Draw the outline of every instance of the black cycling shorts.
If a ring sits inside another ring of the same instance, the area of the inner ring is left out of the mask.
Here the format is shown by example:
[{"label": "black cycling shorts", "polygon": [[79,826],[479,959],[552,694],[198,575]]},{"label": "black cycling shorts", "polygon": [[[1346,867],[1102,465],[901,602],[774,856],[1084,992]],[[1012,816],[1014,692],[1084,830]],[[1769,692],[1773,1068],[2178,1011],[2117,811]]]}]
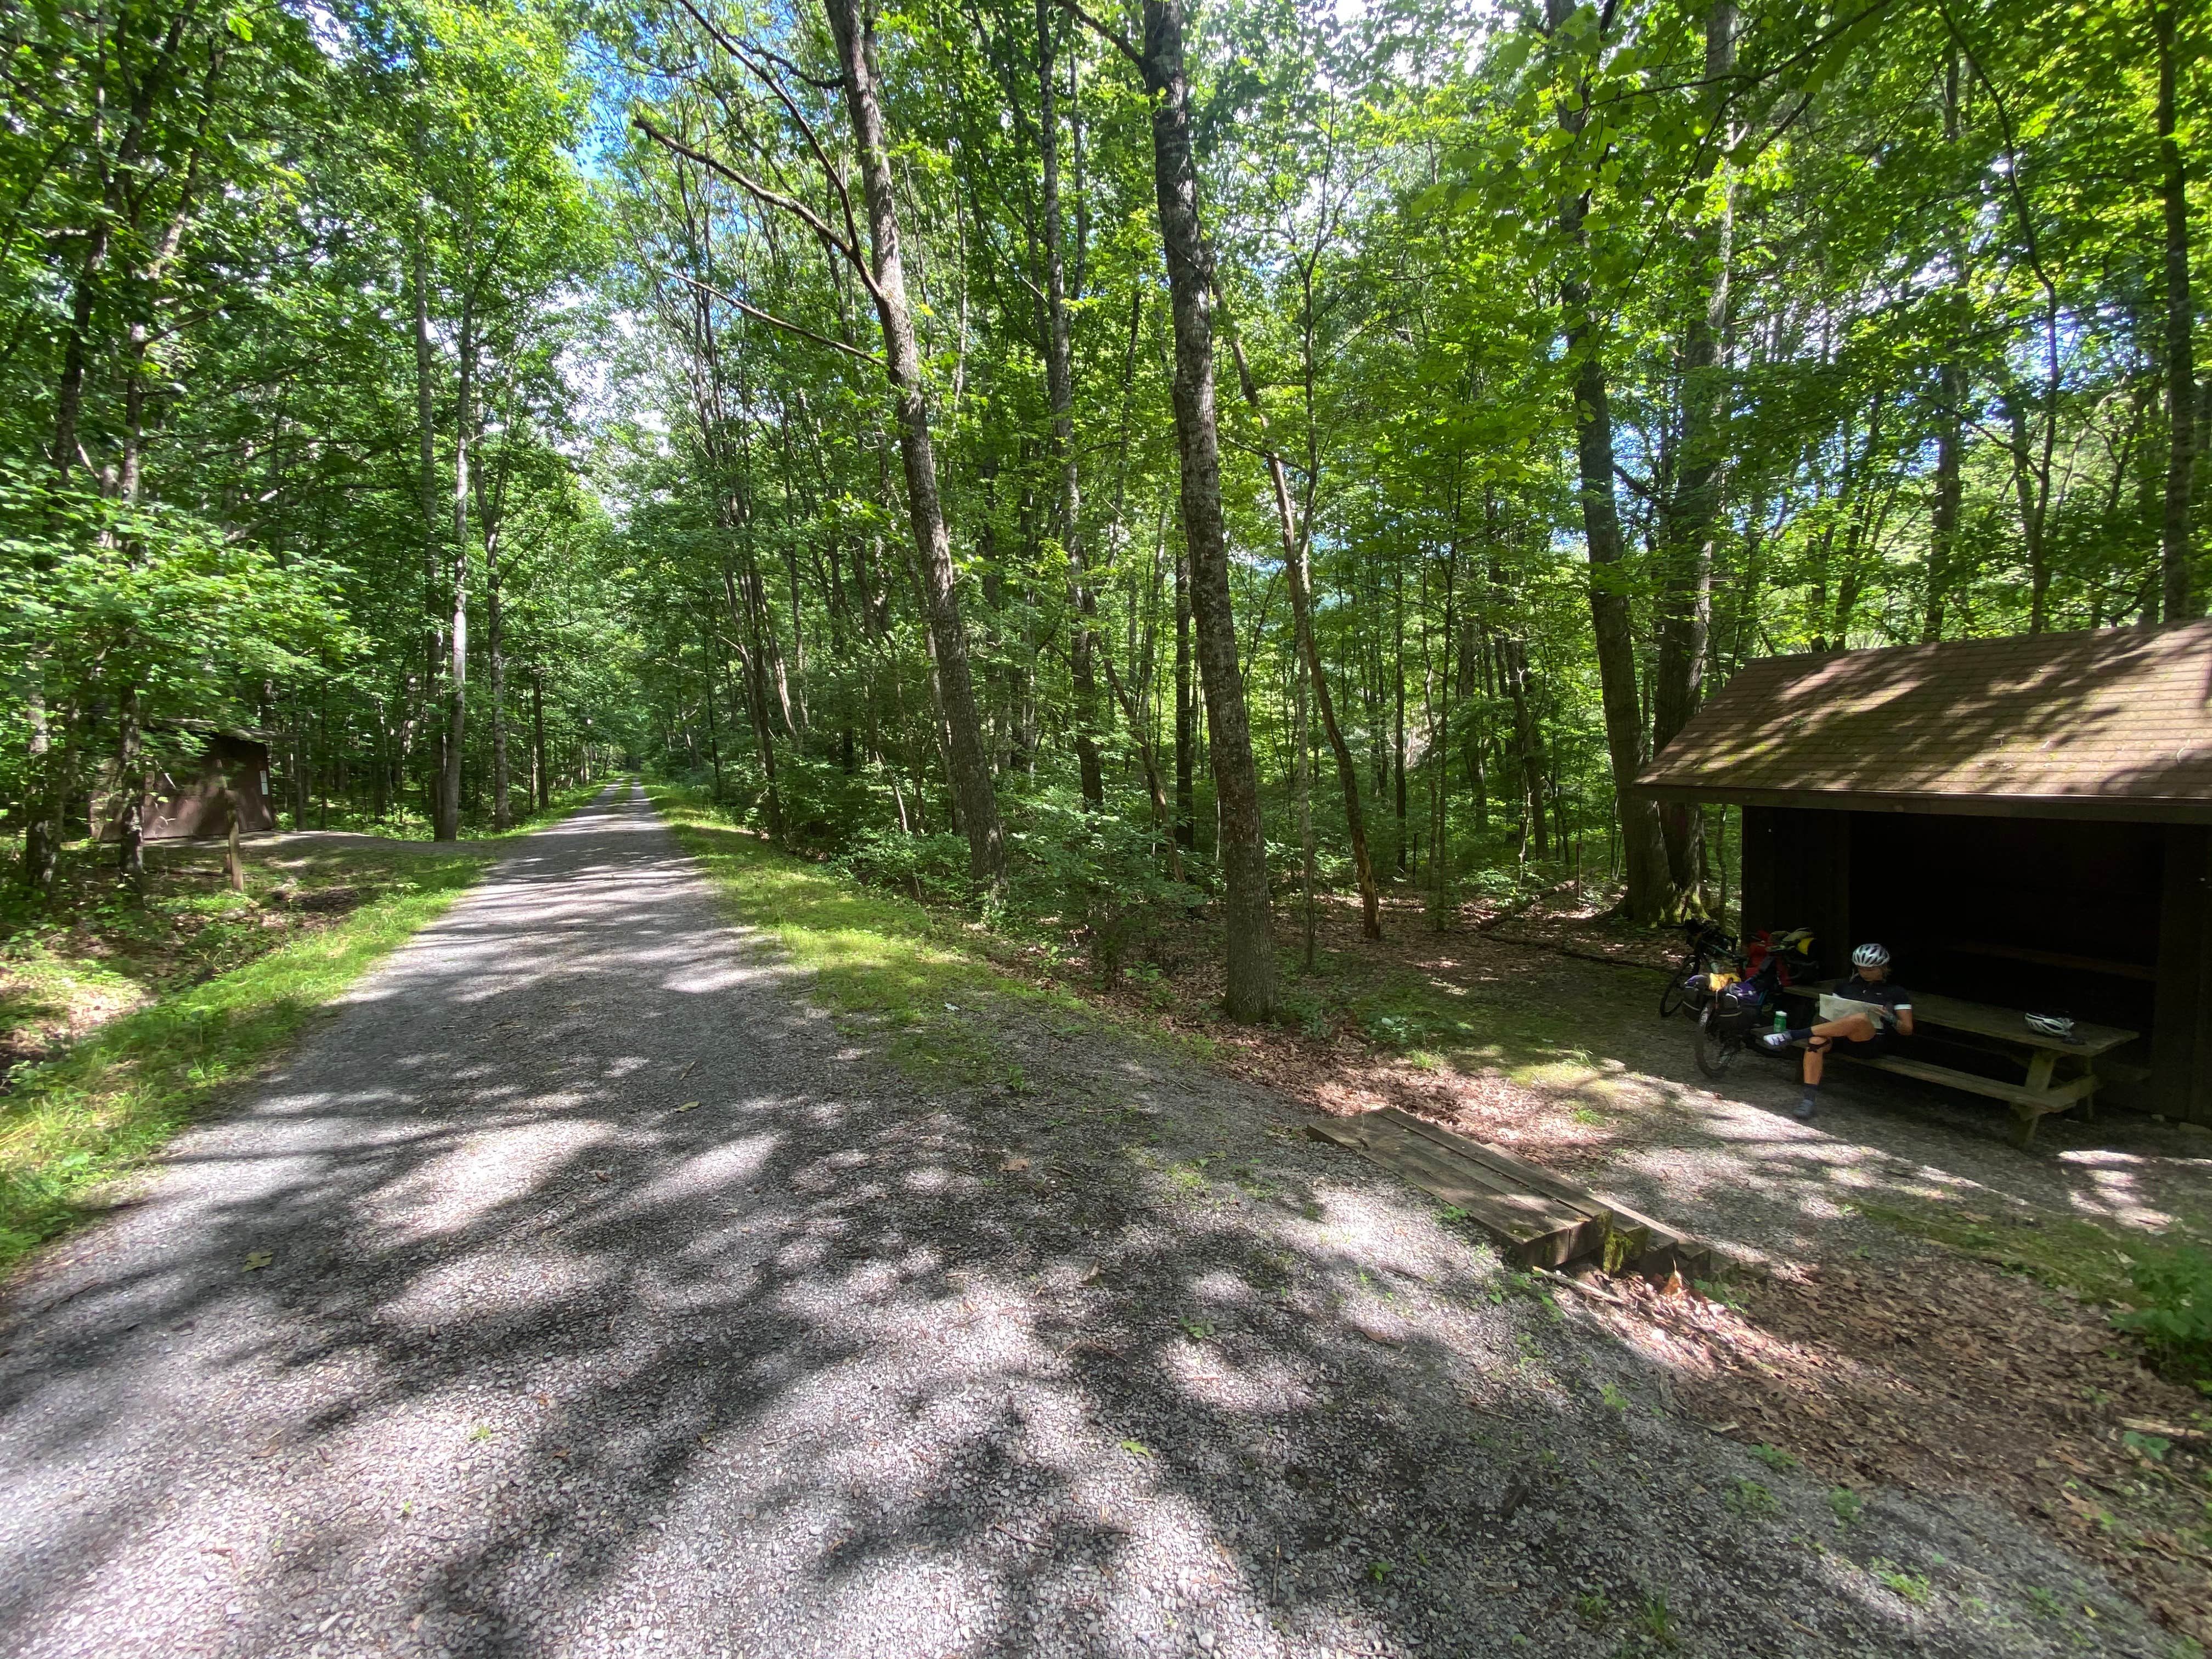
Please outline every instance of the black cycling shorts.
[{"label": "black cycling shorts", "polygon": [[1878,1026],[1871,1037],[1862,1042],[1836,1037],[1827,1038],[1828,1047],[1826,1052],[1857,1060],[1870,1060],[1880,1056],[1888,1050],[1891,1034],[1886,1027]]}]

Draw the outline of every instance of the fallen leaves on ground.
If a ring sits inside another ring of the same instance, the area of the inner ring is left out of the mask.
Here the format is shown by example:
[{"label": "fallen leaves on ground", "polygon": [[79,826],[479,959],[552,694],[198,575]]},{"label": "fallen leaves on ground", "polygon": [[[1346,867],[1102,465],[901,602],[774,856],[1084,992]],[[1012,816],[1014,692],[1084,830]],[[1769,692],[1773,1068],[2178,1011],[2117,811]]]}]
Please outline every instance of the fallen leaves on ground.
[{"label": "fallen leaves on ground", "polygon": [[1977,1490],[1999,1497],[2032,1525],[2130,1583],[2160,1619],[2200,1641],[2212,1639],[2212,1529],[2205,1526],[2212,1461],[2182,1443],[2148,1448],[2131,1420],[2192,1425],[2203,1402],[2191,1389],[2148,1372],[2101,1314],[2020,1278],[1970,1262],[1935,1258],[1899,1263],[1812,1266],[1741,1287],[1735,1308],[1700,1297],[1666,1297],[1639,1280],[1611,1281],[1626,1302],[1598,1316],[1674,1372],[1679,1399],[1696,1416],[1795,1456],[1823,1478],[1856,1487],[1885,1485],[1929,1492]]}]

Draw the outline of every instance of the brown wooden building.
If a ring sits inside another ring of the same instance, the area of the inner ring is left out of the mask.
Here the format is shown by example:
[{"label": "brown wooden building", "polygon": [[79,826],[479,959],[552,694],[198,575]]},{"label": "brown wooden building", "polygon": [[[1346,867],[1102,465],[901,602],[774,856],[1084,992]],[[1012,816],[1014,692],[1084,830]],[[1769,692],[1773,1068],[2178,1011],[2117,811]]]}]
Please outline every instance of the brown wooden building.
[{"label": "brown wooden building", "polygon": [[1659,799],[1741,806],[1744,928],[1809,926],[1829,971],[1845,972],[1852,944],[1872,939],[1890,947],[1901,984],[2006,1006],[2059,1013],[2147,1033],[2100,1070],[2112,1081],[2103,1099],[2212,1125],[2212,621],[2130,628],[1765,659],[1745,665],[1639,776],[1639,787]]},{"label": "brown wooden building", "polygon": [[[180,720],[150,726],[145,736],[149,786],[143,818],[143,836],[148,842],[228,835],[230,825],[228,801],[236,801],[240,830],[248,833],[273,829],[269,746],[263,733],[216,728],[206,722]],[[103,842],[116,839],[122,797],[114,791],[112,762],[104,780],[106,790],[96,793],[94,816]]]}]

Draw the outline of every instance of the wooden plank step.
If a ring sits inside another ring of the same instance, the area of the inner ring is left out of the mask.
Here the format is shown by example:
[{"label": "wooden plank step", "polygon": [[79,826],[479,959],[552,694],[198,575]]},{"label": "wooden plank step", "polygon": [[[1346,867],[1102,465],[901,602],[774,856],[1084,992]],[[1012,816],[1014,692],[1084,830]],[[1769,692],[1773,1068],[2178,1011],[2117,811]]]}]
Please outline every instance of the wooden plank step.
[{"label": "wooden plank step", "polygon": [[1309,1135],[1347,1147],[1456,1208],[1488,1234],[1505,1257],[1517,1265],[1557,1267],[1602,1244],[1603,1230],[1586,1215],[1540,1194],[1499,1192],[1494,1177],[1469,1162],[1435,1151],[1396,1124],[1377,1123],[1372,1115],[1357,1118],[1319,1120],[1308,1125]]},{"label": "wooden plank step", "polygon": [[1678,1271],[1686,1279],[1711,1275],[1711,1249],[1606,1195],[1596,1194],[1525,1160],[1391,1107],[1353,1117],[1320,1119],[1308,1124],[1308,1134],[1352,1150],[1462,1210],[1489,1234],[1505,1255],[1518,1265],[1561,1266],[1586,1255],[1601,1255],[1609,1270],[1631,1269],[1661,1280]]},{"label": "wooden plank step", "polygon": [[[1527,1193],[1477,1163],[1455,1157],[1370,1115],[1360,1118],[1338,1121],[1326,1127],[1337,1132],[1330,1136],[1455,1203],[1468,1200],[1500,1207],[1548,1231],[1572,1231],[1588,1224],[1595,1218],[1542,1194]],[[1447,1185],[1452,1190],[1447,1194],[1438,1189]]]},{"label": "wooden plank step", "polygon": [[1394,1122],[1458,1157],[1470,1158],[1494,1170],[1524,1190],[1543,1194],[1592,1215],[1607,1208],[1588,1190],[1500,1149],[1417,1117],[1394,1107],[1384,1107],[1371,1115]]},{"label": "wooden plank step", "polygon": [[1626,1237],[1626,1245],[1615,1246],[1614,1259],[1660,1280],[1679,1268],[1686,1279],[1711,1276],[1711,1248],[1644,1216],[1613,1196],[1591,1191],[1504,1151],[1387,1106],[1373,1115],[1389,1118],[1460,1157],[1484,1164],[1534,1191],[1551,1194],[1590,1215],[1608,1214],[1613,1234]]}]

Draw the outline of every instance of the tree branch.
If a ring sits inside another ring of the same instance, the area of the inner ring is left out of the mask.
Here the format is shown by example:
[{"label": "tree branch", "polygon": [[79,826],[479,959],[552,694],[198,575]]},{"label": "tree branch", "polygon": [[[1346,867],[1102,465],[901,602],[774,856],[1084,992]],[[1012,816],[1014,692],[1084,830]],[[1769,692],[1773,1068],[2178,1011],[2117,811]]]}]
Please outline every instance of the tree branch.
[{"label": "tree branch", "polygon": [[774,190],[711,155],[659,131],[642,116],[632,115],[633,124],[650,138],[665,148],[730,180],[759,201],[788,213],[807,225],[828,245],[837,250],[854,269],[879,305],[884,298],[873,274],[854,243],[845,241],[816,211],[793,198]]},{"label": "tree branch", "polygon": [[656,275],[669,277],[682,283],[752,319],[837,350],[880,369],[884,363],[881,356],[773,315],[687,274],[672,270],[648,267]]},{"label": "tree branch", "polygon": [[1056,0],[1060,7],[1119,51],[1141,70],[1146,64],[1142,54],[1118,31],[1089,14],[1074,0]]},{"label": "tree branch", "polygon": [[[841,172],[834,166],[814,129],[777,78],[759,63],[756,63],[732,38],[708,20],[690,0],[679,0],[679,3],[711,38],[771,91],[798,126],[839,198],[850,245],[857,250],[860,240],[851,201]],[[842,89],[842,79],[831,84]]]}]

